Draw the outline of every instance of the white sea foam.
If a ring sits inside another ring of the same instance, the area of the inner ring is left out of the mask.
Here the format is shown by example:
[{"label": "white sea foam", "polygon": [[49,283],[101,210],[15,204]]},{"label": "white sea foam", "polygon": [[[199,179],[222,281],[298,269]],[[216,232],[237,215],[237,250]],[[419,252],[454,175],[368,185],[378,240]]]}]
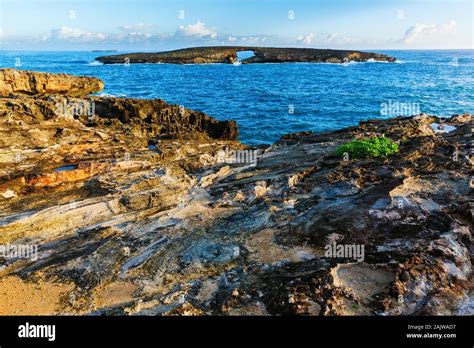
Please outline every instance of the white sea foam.
[{"label": "white sea foam", "polygon": [[127,95],[125,94],[111,94],[103,92],[98,94],[99,97],[105,97],[116,98],[127,97]]},{"label": "white sea foam", "polygon": [[[342,63],[342,66],[346,67],[354,65],[363,64],[367,62],[365,62],[350,61]],[[337,63],[335,64],[339,64],[341,63]]]},{"label": "white sea foam", "polygon": [[87,64],[90,66],[100,66],[105,64],[103,63],[98,61],[94,61]]}]

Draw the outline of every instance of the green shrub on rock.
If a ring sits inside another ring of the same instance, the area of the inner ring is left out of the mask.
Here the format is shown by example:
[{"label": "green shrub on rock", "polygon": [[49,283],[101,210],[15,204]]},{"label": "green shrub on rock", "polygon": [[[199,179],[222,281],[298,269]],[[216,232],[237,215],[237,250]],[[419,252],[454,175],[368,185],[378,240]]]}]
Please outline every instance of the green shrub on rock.
[{"label": "green shrub on rock", "polygon": [[399,152],[398,146],[395,142],[383,136],[381,137],[373,137],[366,139],[354,140],[348,143],[341,145],[336,151],[337,156],[343,157],[346,152],[351,159],[381,158],[384,158]]}]

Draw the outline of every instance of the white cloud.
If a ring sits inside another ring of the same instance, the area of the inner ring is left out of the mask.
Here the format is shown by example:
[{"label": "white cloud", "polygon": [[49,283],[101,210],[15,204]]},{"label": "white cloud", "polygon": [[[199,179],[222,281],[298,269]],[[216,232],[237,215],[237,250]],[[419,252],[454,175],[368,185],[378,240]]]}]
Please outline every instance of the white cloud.
[{"label": "white cloud", "polygon": [[267,38],[264,36],[244,36],[239,38],[241,43],[248,44],[255,44],[262,43],[266,42]]},{"label": "white cloud", "polygon": [[[261,35],[249,36],[235,36],[229,35],[221,41],[219,41],[220,44],[225,45],[231,43],[229,44],[236,45],[242,45],[249,46],[262,45],[266,43],[269,37]],[[275,41],[272,41],[273,44],[275,44]]]},{"label": "white cloud", "polygon": [[368,43],[368,41],[364,41],[358,38],[350,37],[341,35],[338,33],[330,33],[326,38],[325,42],[322,42],[323,45],[339,46],[358,45]]},{"label": "white cloud", "polygon": [[107,39],[107,35],[100,33],[94,33],[85,31],[80,29],[63,26],[62,28],[52,30],[49,36],[44,37],[45,40],[56,40],[74,42],[86,42],[103,41]]},{"label": "white cloud", "polygon": [[447,33],[453,33],[456,31],[457,25],[456,21],[452,20],[442,26],[441,31]]},{"label": "white cloud", "polygon": [[139,24],[133,24],[120,26],[119,29],[120,30],[124,32],[149,32],[155,30],[159,28],[157,25],[151,24],[137,23]]},{"label": "white cloud", "polygon": [[179,37],[180,36],[199,38],[207,37],[210,38],[215,38],[217,37],[217,33],[213,30],[210,28],[206,26],[204,22],[199,21],[194,24],[190,24],[186,26],[180,26],[176,33]]},{"label": "white cloud", "polygon": [[429,25],[421,24],[417,23],[409,28],[405,33],[401,40],[403,42],[409,44],[414,42],[418,40],[431,35],[435,33],[437,28],[433,25]]},{"label": "white cloud", "polygon": [[335,41],[339,36],[339,34],[337,33],[332,33],[328,35],[326,40],[327,40],[328,43],[331,43]]},{"label": "white cloud", "polygon": [[164,42],[181,41],[186,41],[188,44],[190,41],[215,39],[219,36],[215,31],[205,25],[205,23],[199,21],[187,26],[182,26],[174,33],[159,33],[153,32],[158,26],[140,23],[136,24],[118,26],[119,32],[104,34],[96,32],[89,32],[82,29],[64,26],[60,28],[52,30],[49,35],[44,35],[40,41],[52,43],[85,44],[100,44],[105,42],[112,45],[117,45],[129,43],[134,44],[156,44]]},{"label": "white cloud", "polygon": [[139,42],[143,42],[153,38],[153,35],[148,33],[136,32],[129,32],[125,38],[125,39],[132,43]]},{"label": "white cloud", "polygon": [[240,36],[230,32],[219,34],[215,28],[207,26],[204,22],[200,21],[179,27],[176,31],[166,32],[158,32],[158,26],[144,23],[122,25],[113,32],[104,33],[92,32],[80,28],[65,26],[53,30],[48,33],[39,33],[34,36],[12,36],[4,30],[0,35],[3,45],[9,49],[26,49],[30,47],[41,48],[95,48],[110,47],[116,49],[140,49],[144,47],[154,47],[161,49],[173,49],[198,45],[214,45],[269,46],[286,47],[296,45],[302,47],[312,47],[342,49],[407,48],[441,48],[461,46],[459,38],[453,36],[457,29],[457,23],[453,20],[442,24],[422,24],[418,23],[408,28],[401,38],[379,38],[375,37],[363,38],[348,36],[338,32],[320,33],[313,32],[296,37],[288,36],[284,37],[275,35],[265,36],[261,35],[245,36]]},{"label": "white cloud", "polygon": [[452,20],[447,23],[440,26],[432,24],[423,24],[417,23],[409,28],[402,37],[400,41],[407,44],[411,44],[422,40],[427,38],[431,38],[435,35],[444,34],[451,34],[455,32],[457,24]]},{"label": "white cloud", "polygon": [[51,30],[49,33],[35,36],[17,38],[9,37],[9,46],[13,43],[25,45],[43,45],[46,47],[52,47],[56,46],[65,47],[91,47],[103,47],[103,44],[113,48],[136,47],[148,47],[152,45],[177,48],[201,42],[207,42],[217,39],[218,35],[213,29],[209,28],[202,22],[198,21],[185,27],[180,27],[176,32],[166,33],[156,31],[158,25],[153,25],[141,23],[135,24],[129,24],[118,27],[116,32],[103,33],[95,32],[90,32],[80,28],[65,26]]},{"label": "white cloud", "polygon": [[123,41],[131,43],[136,43],[147,42],[163,38],[165,34],[157,34],[156,31],[159,28],[158,25],[151,24],[137,23],[139,24],[134,24],[124,25],[117,28],[122,32],[116,35],[111,34],[110,37],[111,40],[119,41]]},{"label": "white cloud", "polygon": [[312,33],[309,34],[305,36],[299,36],[297,39],[297,41],[302,43],[306,45],[310,45],[314,40],[315,39],[315,35]]}]

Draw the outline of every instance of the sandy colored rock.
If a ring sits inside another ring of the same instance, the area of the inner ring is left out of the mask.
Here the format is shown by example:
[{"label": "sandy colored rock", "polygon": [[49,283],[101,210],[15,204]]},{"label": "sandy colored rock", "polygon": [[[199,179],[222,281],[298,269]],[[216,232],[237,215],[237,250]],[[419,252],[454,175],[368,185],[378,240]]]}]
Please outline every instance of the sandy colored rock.
[{"label": "sandy colored rock", "polygon": [[80,77],[63,74],[56,74],[44,73],[11,69],[0,69],[0,96],[8,96],[20,94],[27,95],[44,95],[59,94],[73,96],[84,96],[101,91],[104,87],[104,83],[99,78],[85,77]]},{"label": "sandy colored rock", "polygon": [[73,285],[54,283],[42,282],[28,282],[14,276],[0,277],[0,315],[54,315],[61,312],[61,307],[60,303],[63,296],[65,296],[73,289]]}]

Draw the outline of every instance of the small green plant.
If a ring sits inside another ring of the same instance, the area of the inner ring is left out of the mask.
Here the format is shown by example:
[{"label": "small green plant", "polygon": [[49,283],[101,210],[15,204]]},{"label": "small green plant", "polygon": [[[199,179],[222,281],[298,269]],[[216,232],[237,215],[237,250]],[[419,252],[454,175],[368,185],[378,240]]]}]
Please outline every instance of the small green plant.
[{"label": "small green plant", "polygon": [[372,137],[368,139],[354,140],[348,143],[341,145],[336,151],[337,156],[344,157],[346,153],[352,159],[380,158],[384,158],[390,155],[398,153],[399,149],[397,144],[393,141],[383,136],[381,137]]}]

